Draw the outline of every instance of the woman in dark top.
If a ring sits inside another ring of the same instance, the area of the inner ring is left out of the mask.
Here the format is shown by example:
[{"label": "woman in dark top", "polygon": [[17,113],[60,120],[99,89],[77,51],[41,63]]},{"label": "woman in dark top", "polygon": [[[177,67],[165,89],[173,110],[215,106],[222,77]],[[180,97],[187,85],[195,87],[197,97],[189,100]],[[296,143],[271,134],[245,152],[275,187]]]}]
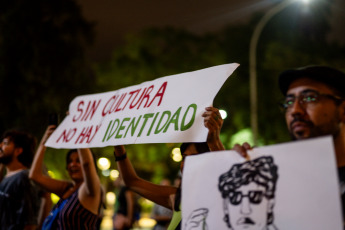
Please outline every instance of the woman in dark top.
[{"label": "woman in dark top", "polygon": [[56,127],[55,125],[49,125],[42,139],[34,159],[30,172],[30,178],[49,192],[54,193],[61,198],[58,203],[53,209],[51,213],[47,218],[42,229],[98,229],[100,222],[100,209],[102,201],[102,194],[100,181],[97,173],[92,154],[90,149],[85,149],[71,150],[67,153],[66,162],[67,163],[66,167],[69,175],[72,181],[57,180],[49,177],[42,172],[42,165],[46,148],[44,144]]},{"label": "woman in dark top", "polygon": [[132,191],[130,191],[128,187],[125,186],[121,177],[120,175],[114,183],[115,187],[117,187],[118,191],[117,195],[116,196],[115,210],[113,222],[113,229],[116,230],[128,230],[132,228],[136,220],[136,215],[138,212],[138,207],[139,205],[136,200],[135,195]]}]

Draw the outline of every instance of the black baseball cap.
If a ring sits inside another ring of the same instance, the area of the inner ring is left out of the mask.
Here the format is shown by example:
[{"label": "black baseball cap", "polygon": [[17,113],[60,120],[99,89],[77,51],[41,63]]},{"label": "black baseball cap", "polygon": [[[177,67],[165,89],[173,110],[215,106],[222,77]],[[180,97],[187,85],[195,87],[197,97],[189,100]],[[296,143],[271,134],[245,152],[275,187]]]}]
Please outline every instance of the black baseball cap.
[{"label": "black baseball cap", "polygon": [[299,78],[306,77],[323,83],[331,87],[336,90],[342,95],[339,96],[345,96],[345,73],[331,67],[325,66],[313,65],[311,66],[307,66],[295,69],[290,69],[283,72],[279,75],[279,79],[278,81],[281,92],[286,95],[288,89],[291,83],[295,80]]}]

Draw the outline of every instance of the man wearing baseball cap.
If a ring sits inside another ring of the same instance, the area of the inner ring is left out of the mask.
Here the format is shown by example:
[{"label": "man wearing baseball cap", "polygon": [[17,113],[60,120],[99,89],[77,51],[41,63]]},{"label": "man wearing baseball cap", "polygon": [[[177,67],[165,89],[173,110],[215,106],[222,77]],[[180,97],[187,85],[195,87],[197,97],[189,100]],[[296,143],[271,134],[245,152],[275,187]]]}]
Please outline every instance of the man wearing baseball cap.
[{"label": "man wearing baseball cap", "polygon": [[[342,196],[343,215],[344,217],[345,205],[345,74],[339,70],[326,66],[307,66],[302,68],[287,70],[280,74],[279,79],[279,87],[285,98],[282,104],[285,114],[285,118],[288,130],[293,140],[299,140],[328,135],[333,135],[335,151],[340,182],[340,189]],[[247,156],[246,150],[252,148],[246,143],[241,146],[237,144],[232,148],[245,157]]]},{"label": "man wearing baseball cap", "polygon": [[332,135],[334,140],[338,168],[345,166],[345,78],[345,74],[335,69],[324,66],[308,66],[302,68],[284,71],[279,77],[279,87],[285,98],[282,105],[285,111],[285,118],[289,132],[293,140],[298,140],[327,135]]}]

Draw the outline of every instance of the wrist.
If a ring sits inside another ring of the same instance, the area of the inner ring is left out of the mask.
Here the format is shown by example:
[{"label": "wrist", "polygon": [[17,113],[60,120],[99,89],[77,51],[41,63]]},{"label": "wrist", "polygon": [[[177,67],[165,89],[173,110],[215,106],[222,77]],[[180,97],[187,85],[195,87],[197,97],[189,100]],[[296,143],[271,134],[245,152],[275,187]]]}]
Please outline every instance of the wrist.
[{"label": "wrist", "polygon": [[114,153],[115,161],[118,162],[116,161],[121,161],[127,158],[127,154],[125,151],[125,153],[120,155],[116,155],[115,151]]}]

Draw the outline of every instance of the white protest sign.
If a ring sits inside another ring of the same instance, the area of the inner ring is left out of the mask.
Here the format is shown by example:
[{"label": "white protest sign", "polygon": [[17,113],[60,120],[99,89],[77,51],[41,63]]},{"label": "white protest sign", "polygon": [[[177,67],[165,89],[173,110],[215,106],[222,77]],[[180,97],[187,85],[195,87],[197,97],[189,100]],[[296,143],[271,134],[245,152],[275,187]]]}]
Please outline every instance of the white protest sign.
[{"label": "white protest sign", "polygon": [[69,114],[62,122],[47,141],[46,146],[57,148],[75,148],[102,147],[112,145],[144,143],[158,143],[201,142],[206,140],[208,130],[204,127],[202,115],[206,107],[211,106],[216,95],[226,80],[240,64],[232,63],[213,67],[191,72],[164,77],[137,85],[105,93],[78,96],[70,103]]},{"label": "white protest sign", "polygon": [[328,229],[337,230],[343,230],[340,193],[333,142],[331,137],[320,138],[256,148],[250,152],[250,158],[248,162],[235,151],[224,151],[208,153],[187,157],[183,173],[182,184],[182,229],[187,230],[207,229],[211,230],[242,229],[254,229],[259,230],[266,229],[307,230],[305,229],[322,230]]}]

